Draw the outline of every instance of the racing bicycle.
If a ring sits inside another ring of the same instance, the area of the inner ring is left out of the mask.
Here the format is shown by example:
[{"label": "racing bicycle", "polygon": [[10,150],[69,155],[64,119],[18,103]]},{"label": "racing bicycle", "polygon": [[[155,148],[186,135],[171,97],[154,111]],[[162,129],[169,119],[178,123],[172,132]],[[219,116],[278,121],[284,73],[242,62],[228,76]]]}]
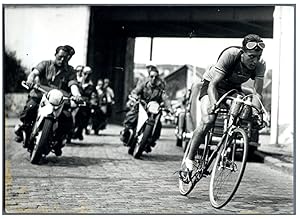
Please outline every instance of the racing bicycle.
[{"label": "racing bicycle", "polygon": [[[209,130],[205,137],[205,143],[200,145],[195,158],[194,166],[192,171],[186,171],[185,160],[190,150],[190,142],[184,154],[179,173],[179,189],[181,194],[185,196],[189,194],[200,180],[204,177],[211,175],[209,190],[209,194],[211,205],[216,208],[222,208],[231,200],[238,188],[242,179],[246,166],[248,151],[248,140],[250,136],[249,128],[255,122],[259,129],[261,129],[268,124],[269,116],[261,101],[259,100],[262,107],[261,110],[254,106],[251,101],[255,94],[246,95],[234,89],[224,94],[216,104],[213,113],[218,117],[222,117],[224,121],[223,135],[219,136],[215,136],[214,127]],[[254,109],[257,113],[253,113]]]}]

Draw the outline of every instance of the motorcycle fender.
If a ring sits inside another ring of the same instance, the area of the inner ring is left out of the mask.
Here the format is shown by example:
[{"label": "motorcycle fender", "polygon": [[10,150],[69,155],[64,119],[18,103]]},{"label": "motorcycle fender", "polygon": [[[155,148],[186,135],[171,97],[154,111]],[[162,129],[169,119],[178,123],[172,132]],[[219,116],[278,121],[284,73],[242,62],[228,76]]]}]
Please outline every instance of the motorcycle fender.
[{"label": "motorcycle fender", "polygon": [[50,104],[46,97],[46,95],[43,95],[42,99],[39,105],[38,113],[36,121],[32,132],[35,133],[43,127],[41,127],[43,124],[44,118],[49,117],[54,118],[53,111],[54,113],[54,108],[52,104]]},{"label": "motorcycle fender", "polygon": [[145,123],[148,119],[148,116],[146,111],[142,105],[142,104],[139,103],[138,110],[138,115],[137,130],[136,128],[137,132],[138,134]]},{"label": "motorcycle fender", "polygon": [[53,114],[54,110],[54,109],[53,105],[48,102],[48,100],[44,100],[44,101],[42,100],[39,107],[38,114],[38,118],[42,119],[43,118],[48,116],[49,115]]},{"label": "motorcycle fender", "polygon": [[44,118],[47,117],[53,113],[53,107],[47,100],[44,96],[43,96],[42,100],[41,100],[36,121],[33,129],[33,133],[37,133],[37,132],[43,124]]}]

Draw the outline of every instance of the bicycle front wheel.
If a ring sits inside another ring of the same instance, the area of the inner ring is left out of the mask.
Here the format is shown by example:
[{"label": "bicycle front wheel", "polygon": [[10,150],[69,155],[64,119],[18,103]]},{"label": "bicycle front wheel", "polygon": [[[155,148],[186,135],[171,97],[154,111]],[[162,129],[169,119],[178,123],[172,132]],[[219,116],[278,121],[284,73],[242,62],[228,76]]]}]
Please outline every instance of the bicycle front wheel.
[{"label": "bicycle front wheel", "polygon": [[248,138],[244,130],[240,128],[237,128],[232,131],[231,135],[227,135],[224,139],[222,145],[220,145],[221,149],[216,159],[213,169],[211,178],[209,191],[210,201],[213,207],[217,208],[221,208],[227,204],[230,201],[237,190],[243,176],[246,165],[247,156],[248,150]]}]

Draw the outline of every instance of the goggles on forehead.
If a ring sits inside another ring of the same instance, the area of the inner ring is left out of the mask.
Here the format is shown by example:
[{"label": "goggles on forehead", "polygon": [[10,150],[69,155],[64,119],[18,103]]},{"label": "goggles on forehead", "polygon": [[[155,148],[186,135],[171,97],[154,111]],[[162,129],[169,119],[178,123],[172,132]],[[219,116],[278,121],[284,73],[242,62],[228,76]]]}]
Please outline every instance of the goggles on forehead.
[{"label": "goggles on forehead", "polygon": [[249,42],[246,44],[246,48],[250,50],[254,49],[254,48],[258,47],[263,50],[265,48],[265,44],[262,42]]}]

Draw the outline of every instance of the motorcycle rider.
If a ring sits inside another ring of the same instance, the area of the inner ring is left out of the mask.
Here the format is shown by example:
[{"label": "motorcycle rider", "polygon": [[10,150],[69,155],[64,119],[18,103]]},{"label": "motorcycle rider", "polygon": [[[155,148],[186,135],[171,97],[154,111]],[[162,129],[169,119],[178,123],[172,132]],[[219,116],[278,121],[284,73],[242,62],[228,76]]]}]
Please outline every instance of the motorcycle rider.
[{"label": "motorcycle rider", "polygon": [[[255,34],[250,34],[245,36],[242,43],[242,48],[229,48],[223,52],[215,65],[205,72],[204,77],[204,83],[202,86],[200,93],[201,119],[200,123],[194,132],[191,141],[190,149],[185,162],[187,169],[185,172],[186,174],[191,172],[193,168],[195,156],[199,145],[204,142],[205,135],[213,125],[215,120],[215,115],[211,113],[214,111],[216,102],[223,94],[232,89],[236,89],[241,91],[241,84],[247,81],[251,78],[254,82],[253,88],[254,94],[257,94],[259,99],[262,99],[262,95],[264,75],[266,67],[265,63],[261,58],[262,53],[265,46],[261,37]],[[257,98],[253,98],[253,103],[256,107],[261,108]]]},{"label": "motorcycle rider", "polygon": [[92,73],[92,68],[88,66],[84,66],[82,70],[82,78],[78,81],[80,92],[82,96],[82,98],[86,101],[87,105],[85,106],[80,106],[78,111],[75,116],[75,132],[73,136],[74,140],[75,139],[83,140],[83,130],[87,128],[90,117],[90,108],[89,104],[91,97],[92,93],[95,92],[95,88],[92,82],[90,77]]},{"label": "motorcycle rider", "polygon": [[[159,76],[159,72],[156,65],[150,62],[150,63],[146,65],[147,70],[149,74],[147,80],[137,85],[135,89],[132,89],[131,96],[137,99],[140,98],[147,103],[151,101],[156,101],[160,103],[164,102],[167,108],[168,107],[172,113],[173,112],[165,90],[165,82]],[[135,129],[137,125],[138,115],[138,105],[132,106],[131,100],[127,104],[131,109],[128,111],[124,120],[124,128],[120,134],[121,141],[126,145],[126,141],[127,142],[130,135],[129,129]],[[155,146],[155,142],[160,136],[161,128],[162,126],[160,122],[159,122],[157,130],[154,134],[154,138],[152,147]],[[152,151],[149,147],[147,152]]]},{"label": "motorcycle rider", "polygon": [[[55,59],[42,61],[31,71],[27,78],[27,84],[32,88],[34,83],[36,83],[63,90],[67,92],[71,92],[74,97],[76,101],[82,100],[79,90],[74,71],[74,68],[67,64],[70,59],[70,50],[64,46],[57,46],[55,53]],[[24,108],[20,115],[21,124],[19,124],[15,127],[16,141],[20,143],[23,139],[21,132],[22,130],[26,130],[36,119],[39,105],[42,97],[42,93],[33,89],[32,89],[28,95],[28,99]],[[58,119],[59,121],[58,133],[60,134],[59,139],[61,139],[59,146],[55,148],[55,155],[60,156],[62,152],[61,149],[64,145],[63,139],[67,133],[72,127],[72,118],[70,112],[64,110]]]}]

